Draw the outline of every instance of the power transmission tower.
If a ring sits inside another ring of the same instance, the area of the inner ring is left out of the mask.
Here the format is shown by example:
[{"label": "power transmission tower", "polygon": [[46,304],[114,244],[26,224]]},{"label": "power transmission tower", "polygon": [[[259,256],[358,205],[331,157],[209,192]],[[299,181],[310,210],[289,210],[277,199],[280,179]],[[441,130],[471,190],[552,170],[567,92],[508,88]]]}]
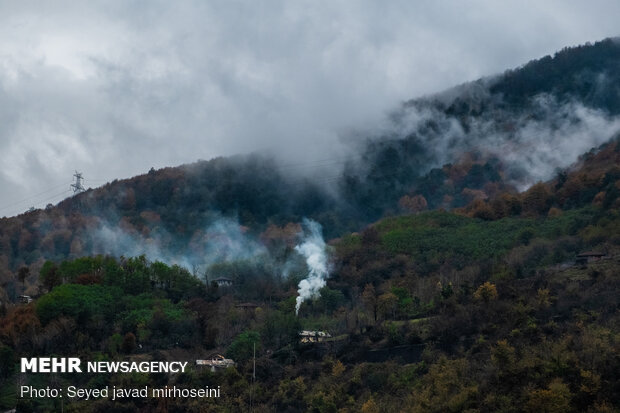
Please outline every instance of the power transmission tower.
[{"label": "power transmission tower", "polygon": [[85,191],[85,189],[82,184],[83,177],[81,172],[79,172],[76,170],[73,176],[75,179],[75,183],[71,184],[71,188],[73,189],[74,194],[78,194]]}]

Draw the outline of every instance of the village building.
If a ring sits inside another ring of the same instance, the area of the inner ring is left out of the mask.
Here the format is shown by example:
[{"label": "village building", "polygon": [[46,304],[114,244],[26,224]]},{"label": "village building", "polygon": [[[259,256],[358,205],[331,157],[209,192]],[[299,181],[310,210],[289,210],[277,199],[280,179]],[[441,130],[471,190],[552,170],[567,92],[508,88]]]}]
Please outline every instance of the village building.
[{"label": "village building", "polygon": [[20,302],[24,304],[28,304],[34,300],[29,296],[25,295],[21,295],[18,297]]},{"label": "village building", "polygon": [[323,331],[303,330],[299,333],[300,343],[316,343],[323,342],[327,339],[333,337],[328,333]]},{"label": "village building", "polygon": [[229,278],[224,277],[220,277],[213,280],[213,282],[215,282],[218,287],[231,287],[233,284],[233,280]]},{"label": "village building", "polygon": [[196,365],[203,367],[209,367],[212,371],[216,371],[216,369],[224,369],[229,367],[233,367],[237,364],[231,359],[228,359],[223,356],[219,354],[214,354],[210,358],[202,360],[203,359],[196,360]]}]

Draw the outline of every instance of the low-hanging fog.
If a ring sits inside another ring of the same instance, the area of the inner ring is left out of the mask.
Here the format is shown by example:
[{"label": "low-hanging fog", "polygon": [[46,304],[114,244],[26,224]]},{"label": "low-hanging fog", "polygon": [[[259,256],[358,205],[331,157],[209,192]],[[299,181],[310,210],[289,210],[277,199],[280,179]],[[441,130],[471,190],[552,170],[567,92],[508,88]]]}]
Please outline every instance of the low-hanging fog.
[{"label": "low-hanging fog", "polygon": [[[373,130],[404,100],[439,91],[460,83],[496,73],[565,47],[617,35],[618,4],[608,1],[589,3],[556,1],[548,2],[468,2],[417,3],[401,1],[380,4],[373,2],[258,2],[246,3],[187,1],[173,2],[64,2],[44,3],[32,1],[0,3],[0,216],[17,214],[32,206],[40,207],[66,197],[74,168],[84,173],[86,186],[95,187],[113,179],[144,173],[151,167],[171,166],[220,155],[258,151],[274,152],[286,163],[308,162],[308,169],[336,168],[353,145],[341,139],[353,130]],[[545,166],[574,157],[582,149],[599,141],[583,130],[570,130],[586,138],[581,146],[545,142],[527,162],[536,179],[546,175]],[[544,125],[524,119],[517,140],[510,145],[518,152],[520,143],[531,140]],[[577,114],[587,125],[608,128],[604,115],[576,106]],[[506,151],[499,140],[485,140],[491,150]],[[562,126],[553,133],[562,134]]]}]

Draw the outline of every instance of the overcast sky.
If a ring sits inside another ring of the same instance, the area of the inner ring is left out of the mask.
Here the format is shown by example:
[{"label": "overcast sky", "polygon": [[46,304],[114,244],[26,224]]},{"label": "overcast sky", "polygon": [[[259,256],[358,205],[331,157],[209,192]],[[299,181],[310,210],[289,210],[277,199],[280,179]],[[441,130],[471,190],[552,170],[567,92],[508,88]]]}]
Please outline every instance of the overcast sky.
[{"label": "overcast sky", "polygon": [[338,137],[351,128],[360,129],[379,121],[402,101],[511,68],[563,48],[620,34],[617,18],[620,14],[620,3],[613,1],[385,1],[130,1],[19,1],[0,1],[0,216],[8,216],[63,199],[75,169],[83,172],[87,186],[97,187],[108,180],[133,176],[154,167],[172,166],[217,156],[261,150],[274,151],[295,161],[332,158],[339,152]]}]

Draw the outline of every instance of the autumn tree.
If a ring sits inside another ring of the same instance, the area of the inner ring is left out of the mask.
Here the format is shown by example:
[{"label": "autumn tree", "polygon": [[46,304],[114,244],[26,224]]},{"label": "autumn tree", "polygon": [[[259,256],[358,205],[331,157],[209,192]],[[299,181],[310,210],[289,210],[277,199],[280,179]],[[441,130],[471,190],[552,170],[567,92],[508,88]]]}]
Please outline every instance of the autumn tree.
[{"label": "autumn tree", "polygon": [[394,319],[396,308],[397,308],[398,298],[396,295],[391,292],[386,293],[382,294],[378,297],[377,301],[377,305],[380,312],[383,318],[388,318],[389,315]]},{"label": "autumn tree", "polygon": [[475,199],[469,207],[472,210],[471,215],[472,217],[481,219],[486,220],[493,220],[495,216],[492,207],[488,203],[481,199]]},{"label": "autumn tree", "polygon": [[406,411],[415,413],[432,412],[450,412],[469,411],[474,405],[478,390],[478,386],[469,373],[469,365],[466,359],[450,360],[442,356],[438,362],[430,366],[427,374],[422,377],[419,385],[408,401],[409,406]]},{"label": "autumn tree", "polygon": [[474,298],[478,301],[482,301],[486,304],[493,300],[497,299],[498,295],[497,290],[495,285],[487,281],[478,287],[478,288],[474,293]]},{"label": "autumn tree", "polygon": [[406,211],[413,213],[419,213],[428,209],[428,204],[426,198],[422,195],[418,195],[412,196],[406,195],[401,197],[398,203],[399,203],[400,208]]},{"label": "autumn tree", "polygon": [[541,215],[546,213],[550,207],[551,199],[551,194],[545,183],[539,182],[531,187],[524,195],[523,200],[523,209],[526,214],[531,215]]},{"label": "autumn tree", "polygon": [[378,413],[381,411],[380,410],[377,404],[371,396],[362,406],[361,411],[363,413]]},{"label": "autumn tree", "polygon": [[558,378],[553,380],[546,389],[537,389],[529,392],[527,406],[526,404],[527,411],[534,413],[564,413],[570,411],[570,405],[571,393],[569,387]]},{"label": "autumn tree", "polygon": [[340,360],[336,360],[333,364],[331,372],[333,377],[339,378],[337,377],[339,377],[343,374],[345,370],[345,366],[344,365]]},{"label": "autumn tree", "polygon": [[[522,211],[523,206],[522,201],[519,196],[507,193],[503,193],[499,198],[501,202],[503,214],[502,216],[512,216],[520,214]],[[496,213],[497,217],[499,215]]]},{"label": "autumn tree", "polygon": [[124,354],[130,354],[134,352],[136,347],[136,337],[133,333],[129,332],[124,336],[121,348]]},{"label": "autumn tree", "polygon": [[507,340],[499,340],[495,346],[491,350],[491,359],[496,367],[503,372],[509,372],[513,366],[515,361],[515,348],[510,345]]}]

